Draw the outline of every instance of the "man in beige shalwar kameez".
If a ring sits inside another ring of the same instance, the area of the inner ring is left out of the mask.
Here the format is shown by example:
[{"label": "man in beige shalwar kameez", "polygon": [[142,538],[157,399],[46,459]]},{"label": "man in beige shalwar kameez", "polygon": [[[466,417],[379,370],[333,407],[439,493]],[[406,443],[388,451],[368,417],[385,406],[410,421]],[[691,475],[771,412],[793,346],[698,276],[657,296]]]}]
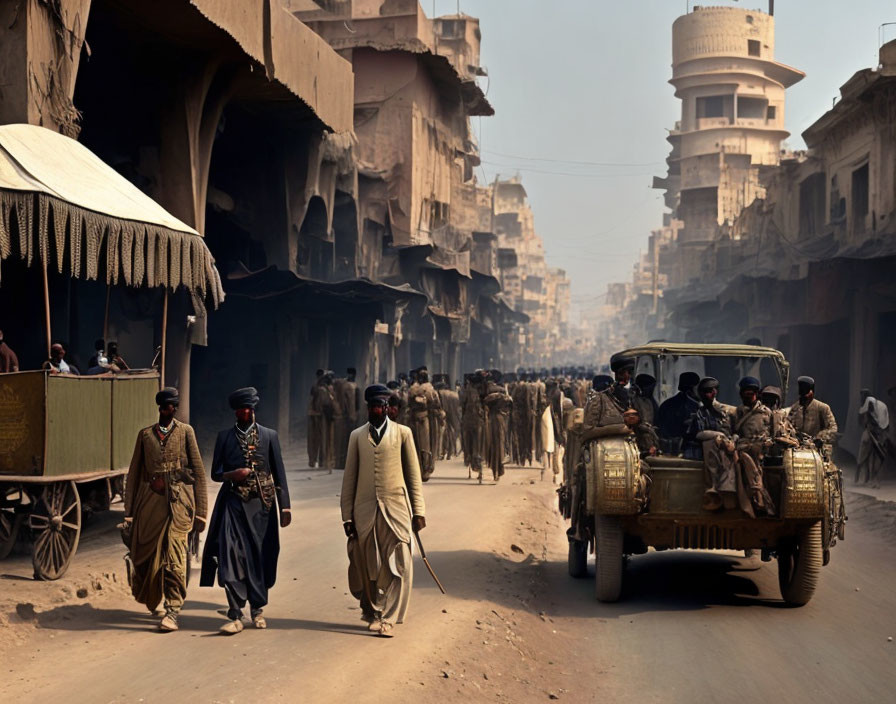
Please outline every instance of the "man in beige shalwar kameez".
[{"label": "man in beige shalwar kameez", "polygon": [[139,431],[127,478],[124,502],[126,528],[124,532],[129,550],[131,588],[134,598],[153,613],[160,602],[164,602],[165,613],[158,627],[163,631],[178,630],[177,618],[186,596],[188,561],[188,536],[194,529],[205,530],[207,509],[206,476],[194,431],[190,425],[176,421],[174,417],[179,401],[178,391],[173,388],[165,388],[155,396],[159,409],[159,422]]},{"label": "man in beige shalwar kameez", "polygon": [[391,637],[394,624],[403,622],[407,611],[413,578],[412,547],[412,531],[417,532],[426,526],[420,467],[411,429],[387,419],[387,405],[390,391],[383,385],[373,385],[365,391],[369,422],[350,434],[341,497],[341,512],[348,543],[350,591],[360,601],[363,620],[367,621],[371,630],[384,637]]}]

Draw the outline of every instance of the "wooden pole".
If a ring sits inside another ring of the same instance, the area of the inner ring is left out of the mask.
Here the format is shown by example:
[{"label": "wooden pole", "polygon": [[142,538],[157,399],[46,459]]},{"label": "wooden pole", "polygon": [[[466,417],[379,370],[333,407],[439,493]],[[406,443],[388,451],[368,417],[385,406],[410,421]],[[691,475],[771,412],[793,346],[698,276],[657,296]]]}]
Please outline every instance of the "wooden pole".
[{"label": "wooden pole", "polygon": [[45,314],[46,335],[47,349],[47,359],[50,359],[50,351],[52,344],[50,305],[48,285],[48,268],[46,260],[42,258],[42,279]]},{"label": "wooden pole", "polygon": [[166,349],[167,333],[168,304],[169,292],[166,286],[164,291],[162,319],[161,342],[160,367],[160,389],[165,386]]},{"label": "wooden pole", "polygon": [[104,344],[108,344],[108,335],[110,311],[111,285],[107,283],[107,289],[105,302],[105,306],[103,330],[103,338]]}]

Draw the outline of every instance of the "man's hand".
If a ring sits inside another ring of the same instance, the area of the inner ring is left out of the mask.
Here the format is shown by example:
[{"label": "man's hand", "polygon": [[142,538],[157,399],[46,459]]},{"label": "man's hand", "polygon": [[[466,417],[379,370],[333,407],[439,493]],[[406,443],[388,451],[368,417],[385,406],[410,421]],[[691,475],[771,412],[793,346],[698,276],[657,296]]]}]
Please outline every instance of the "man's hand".
[{"label": "man's hand", "polygon": [[280,527],[285,528],[289,526],[291,522],[291,512],[289,508],[284,508],[280,510]]},{"label": "man's hand", "polygon": [[735,450],[735,443],[731,441],[727,441],[726,443],[725,441],[725,448],[729,453],[733,453]]},{"label": "man's hand", "polygon": [[350,538],[356,535],[355,528],[353,521],[346,521],[343,525],[346,536]]},{"label": "man's hand", "polygon": [[426,527],[426,521],[424,516],[416,515],[412,519],[412,527],[414,532],[418,532]]},{"label": "man's hand", "polygon": [[197,516],[194,519],[194,529],[199,532],[203,532],[206,528],[206,521],[205,517]]},{"label": "man's hand", "polygon": [[245,480],[251,471],[247,468],[243,467],[223,473],[224,480],[225,479],[235,483],[239,483]]}]

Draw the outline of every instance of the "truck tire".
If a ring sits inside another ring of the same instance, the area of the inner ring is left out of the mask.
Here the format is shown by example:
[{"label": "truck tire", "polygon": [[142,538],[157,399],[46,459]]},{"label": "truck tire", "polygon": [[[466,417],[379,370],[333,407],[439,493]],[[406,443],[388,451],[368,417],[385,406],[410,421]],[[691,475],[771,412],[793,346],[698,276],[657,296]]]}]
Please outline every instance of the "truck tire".
[{"label": "truck tire", "polygon": [[569,539],[568,567],[569,575],[574,578],[581,578],[587,576],[587,566],[588,544],[589,543],[573,539]]},{"label": "truck tire", "polygon": [[612,516],[597,515],[595,519],[596,539],[596,565],[595,574],[597,599],[602,602],[614,602],[618,600],[621,594],[623,570],[623,531],[618,517]]},{"label": "truck tire", "polygon": [[823,558],[821,521],[800,529],[793,540],[778,552],[778,565],[779,585],[783,599],[789,606],[803,606],[811,600],[816,588]]}]

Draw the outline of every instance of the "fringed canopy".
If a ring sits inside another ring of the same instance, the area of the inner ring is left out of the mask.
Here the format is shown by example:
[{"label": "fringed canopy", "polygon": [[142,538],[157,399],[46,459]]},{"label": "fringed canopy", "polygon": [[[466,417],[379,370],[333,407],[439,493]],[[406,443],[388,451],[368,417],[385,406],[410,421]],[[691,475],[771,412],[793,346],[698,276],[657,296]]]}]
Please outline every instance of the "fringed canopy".
[{"label": "fringed canopy", "polygon": [[220,277],[204,240],[196,231],[177,220],[79,143],[47,129],[30,125],[0,125],[0,262],[16,252],[30,267],[35,257],[61,273],[67,269],[73,277],[138,287],[186,287],[216,308],[225,298]]}]

